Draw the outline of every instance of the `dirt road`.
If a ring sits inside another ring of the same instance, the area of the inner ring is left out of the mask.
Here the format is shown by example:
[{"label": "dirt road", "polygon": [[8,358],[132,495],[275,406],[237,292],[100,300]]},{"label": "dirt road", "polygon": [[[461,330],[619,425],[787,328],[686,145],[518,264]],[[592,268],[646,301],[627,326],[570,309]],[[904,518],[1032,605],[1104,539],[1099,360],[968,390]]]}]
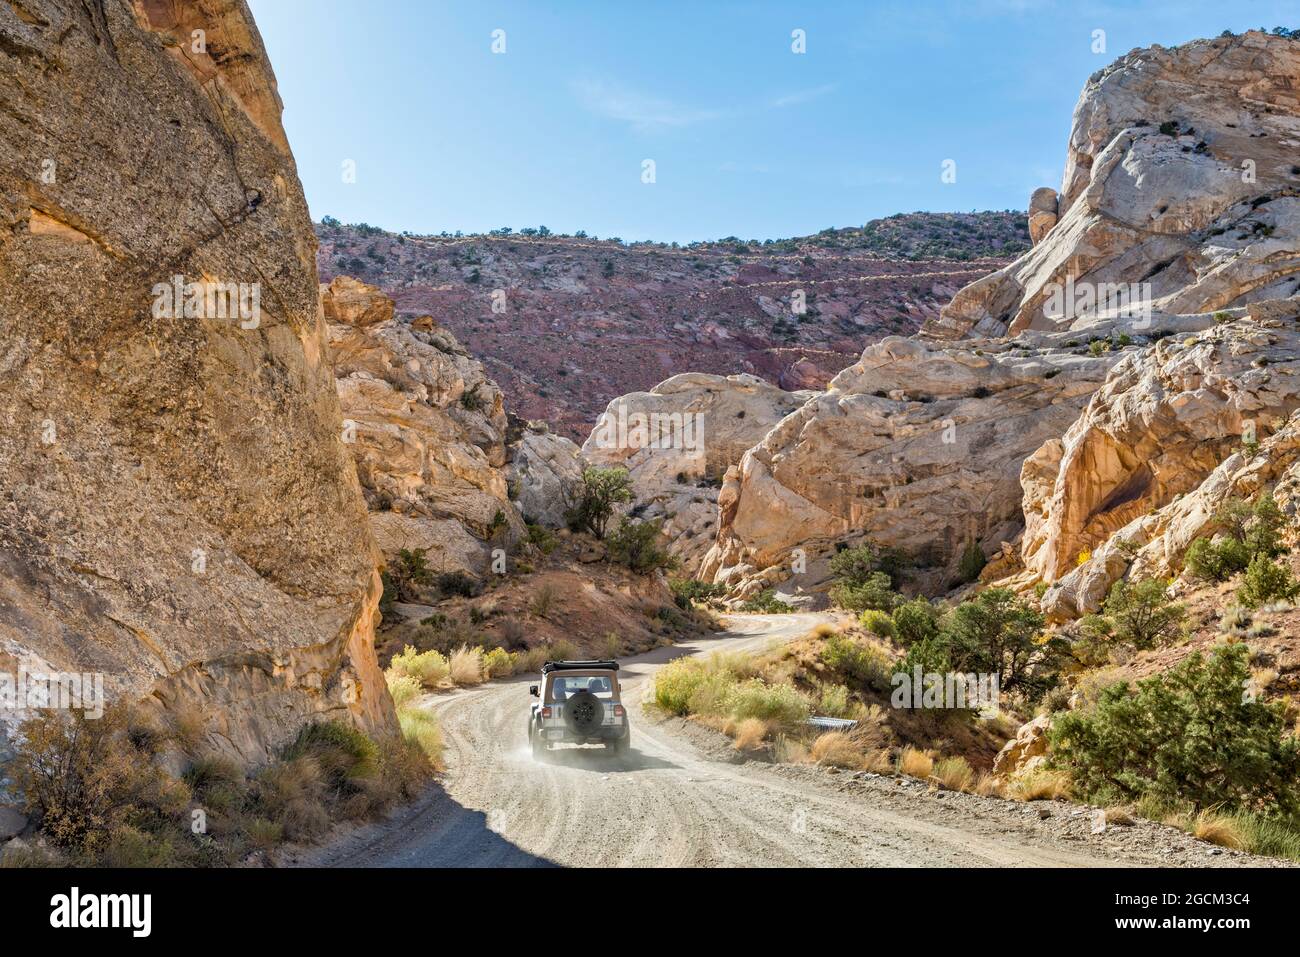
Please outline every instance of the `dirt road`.
[{"label": "dirt road", "polygon": [[[711,639],[665,648],[623,661],[620,675],[633,729],[632,754],[621,761],[596,749],[560,749],[544,763],[532,759],[526,740],[529,677],[432,698],[446,737],[448,769],[441,789],[386,822],[361,829],[301,862],[314,865],[363,866],[1089,866],[1125,864],[1237,864],[1245,860],[1207,857],[1204,847],[1172,829],[1145,824],[1089,840],[1086,815],[1064,803],[1028,805],[960,794],[927,794],[925,787],[905,779],[827,773],[821,769],[769,767],[757,762],[732,763],[709,732],[676,720],[657,721],[643,711],[642,700],[656,669],[685,654],[761,649],[804,634],[821,616],[793,614],[729,618],[730,630]],[[1152,839],[1146,828],[1170,833]]]}]

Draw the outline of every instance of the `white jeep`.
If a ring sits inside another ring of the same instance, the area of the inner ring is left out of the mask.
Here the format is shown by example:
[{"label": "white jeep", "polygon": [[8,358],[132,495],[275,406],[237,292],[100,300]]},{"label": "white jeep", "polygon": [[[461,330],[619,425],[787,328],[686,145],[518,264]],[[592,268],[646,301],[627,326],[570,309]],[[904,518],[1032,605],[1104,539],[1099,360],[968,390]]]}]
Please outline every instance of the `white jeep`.
[{"label": "white jeep", "polygon": [[630,749],[630,729],[625,709],[620,701],[619,664],[612,660],[546,662],[543,666],[541,685],[530,685],[530,694],[540,700],[532,704],[528,727],[528,736],[534,758],[543,758],[552,745],[566,742],[580,744],[603,744],[606,750],[622,757]]}]

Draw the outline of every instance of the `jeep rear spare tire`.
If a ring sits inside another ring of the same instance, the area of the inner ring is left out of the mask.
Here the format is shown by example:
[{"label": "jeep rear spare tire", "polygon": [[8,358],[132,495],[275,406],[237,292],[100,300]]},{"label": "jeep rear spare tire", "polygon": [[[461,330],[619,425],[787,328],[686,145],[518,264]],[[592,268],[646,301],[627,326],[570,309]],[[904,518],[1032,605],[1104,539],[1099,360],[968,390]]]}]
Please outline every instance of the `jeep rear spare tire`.
[{"label": "jeep rear spare tire", "polygon": [[592,737],[598,733],[603,723],[604,707],[601,701],[589,691],[581,690],[570,696],[565,703],[565,723],[571,733],[580,738]]}]

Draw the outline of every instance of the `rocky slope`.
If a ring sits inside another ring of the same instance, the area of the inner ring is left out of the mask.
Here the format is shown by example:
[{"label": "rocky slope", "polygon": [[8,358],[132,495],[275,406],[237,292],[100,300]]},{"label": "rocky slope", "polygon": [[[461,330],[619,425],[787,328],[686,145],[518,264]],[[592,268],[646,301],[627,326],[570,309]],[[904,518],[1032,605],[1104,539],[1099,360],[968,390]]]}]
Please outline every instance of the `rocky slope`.
[{"label": "rocky slope", "polygon": [[[1027,521],[1023,560],[1049,583],[1072,569],[1080,552],[1146,511],[1198,486],[1231,452],[1249,418],[1264,438],[1292,411],[1287,306],[1267,303],[1292,294],[1300,283],[1300,221],[1295,217],[1300,168],[1293,165],[1300,121],[1300,42],[1252,33],[1130,53],[1089,80],[1076,109],[1064,182],[1056,210],[1040,190],[1030,201],[1035,248],[1009,266],[961,290],[918,338],[883,340],[747,454],[721,490],[719,535],[701,573],[747,593],[789,576],[793,549],[824,551],[836,541],[866,536],[911,550],[949,572],[962,540],[979,540],[987,553],[1015,539]],[[1012,571],[1019,562],[1009,545],[999,571]]]},{"label": "rocky slope", "polygon": [[[243,0],[84,4],[65,0],[23,0],[0,14],[0,365],[0,667],[103,673],[110,696],[141,697],[166,720],[197,716],[204,749],[259,763],[313,718],[344,718],[377,733],[395,725],[392,706],[371,645],[380,589],[376,555],[354,469],[339,436],[340,412],[320,313],[312,226],[283,130],[275,79]],[[171,301],[174,279],[242,284],[231,297]]]},{"label": "rocky slope", "polygon": [[[646,389],[679,372],[755,374],[788,389],[821,388],[859,354],[863,340],[914,332],[962,287],[1029,246],[1023,216],[1010,213],[911,214],[793,240],[761,243],[727,240],[684,247],[547,235],[427,236],[394,235],[363,225],[345,226],[328,221],[319,226],[321,279],[349,273],[383,288],[404,315],[431,314],[468,346],[506,393],[510,409],[524,418],[551,422],[557,433],[581,442],[610,399]],[[804,310],[796,313],[796,296],[802,292]]]}]

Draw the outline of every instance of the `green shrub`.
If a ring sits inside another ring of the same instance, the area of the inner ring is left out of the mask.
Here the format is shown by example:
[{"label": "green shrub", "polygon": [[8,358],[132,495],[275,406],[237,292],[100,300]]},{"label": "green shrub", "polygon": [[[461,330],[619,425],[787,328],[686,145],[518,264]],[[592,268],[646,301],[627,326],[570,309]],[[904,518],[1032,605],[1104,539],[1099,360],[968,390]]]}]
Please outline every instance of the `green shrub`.
[{"label": "green shrub", "polygon": [[608,524],[617,506],[631,502],[632,496],[630,476],[626,468],[612,468],[590,467],[583,471],[582,484],[566,511],[566,520],[572,530],[588,532],[599,539],[604,540]]},{"label": "green shrub", "polygon": [[413,646],[407,645],[400,654],[394,655],[390,661],[389,670],[399,675],[408,675],[417,680],[425,687],[432,688],[450,676],[450,666],[447,658],[435,650],[420,652]]},{"label": "green shrub", "polygon": [[756,677],[740,683],[730,689],[726,699],[728,714],[735,720],[755,718],[785,725],[793,725],[805,721],[809,714],[809,702],[790,684],[767,684]]},{"label": "green shrub", "polygon": [[868,541],[857,546],[839,551],[830,559],[829,568],[838,583],[853,586],[860,586],[871,580],[875,574],[882,573],[888,577],[888,587],[893,588],[899,583],[908,564],[906,557],[897,549],[877,546]]},{"label": "green shrub", "polygon": [[1103,606],[1103,614],[1109,625],[1109,633],[1116,640],[1144,650],[1173,639],[1179,634],[1186,615],[1184,606],[1172,602],[1166,597],[1166,585],[1158,579],[1146,579],[1134,582],[1122,578],[1113,585]]},{"label": "green shrub", "polygon": [[841,581],[830,588],[830,599],[840,607],[850,611],[859,612],[869,610],[889,612],[902,602],[902,597],[892,590],[890,576],[883,572],[874,572],[864,581],[856,584],[848,581]]},{"label": "green shrub", "polygon": [[869,609],[862,612],[859,618],[860,624],[865,628],[880,637],[888,638],[893,636],[895,630],[894,621],[888,613],[879,610]]},{"label": "green shrub", "polygon": [[669,580],[669,587],[678,606],[684,610],[688,609],[693,601],[706,602],[714,598],[722,597],[727,592],[723,586],[687,578],[678,578]]},{"label": "green shrub", "polygon": [[393,590],[392,599],[398,601],[413,601],[419,598],[418,587],[429,584],[432,579],[432,574],[427,562],[426,555],[427,550],[418,548],[413,550],[401,549],[388,566],[386,571]]},{"label": "green shrub", "polygon": [[825,684],[821,686],[817,710],[820,715],[832,717],[847,717],[851,710],[849,692],[846,686],[838,684]]},{"label": "green shrub", "polygon": [[1251,676],[1248,647],[1239,643],[1216,647],[1207,659],[1198,651],[1167,672],[1139,681],[1135,688],[1122,681],[1103,689],[1094,708],[1058,715],[1049,733],[1051,763],[1070,772],[1079,788],[1099,802],[1146,799],[1168,802],[1184,802],[1199,808],[1293,811],[1296,806],[1296,776],[1300,769],[1300,755],[1295,738],[1283,734],[1285,723],[1281,707],[1253,700],[1242,692]]},{"label": "green shrub", "polygon": [[654,520],[638,522],[624,516],[616,529],[608,538],[608,552],[612,560],[625,565],[632,571],[643,574],[662,568],[675,568],[679,562],[668,553],[663,543],[662,520]]},{"label": "green shrub", "polygon": [[833,673],[846,679],[855,686],[873,688],[879,692],[890,688],[892,672],[891,662],[887,655],[874,647],[840,634],[832,634],[826,640],[820,654],[821,660]]},{"label": "green shrub", "polygon": [[386,683],[395,706],[399,708],[423,694],[423,686],[420,680],[409,674],[399,672],[390,668],[386,675]]},{"label": "green shrub", "polygon": [[1043,615],[1005,588],[989,588],[951,610],[942,620],[937,643],[944,646],[952,669],[958,672],[994,673],[998,675],[1000,688],[1007,690],[1017,687],[1040,689],[1049,684],[1063,647],[1060,641],[1040,643],[1036,640],[1044,625]]},{"label": "green shrub", "polygon": [[966,545],[959,561],[958,574],[960,580],[967,583],[975,581],[988,562],[977,542],[971,541]]},{"label": "green shrub", "polygon": [[1249,566],[1250,558],[1249,551],[1245,543],[1226,535],[1215,541],[1204,537],[1195,539],[1185,555],[1185,567],[1195,577],[1209,581],[1226,581]]},{"label": "green shrub", "polygon": [[654,699],[657,706],[671,714],[684,715],[690,713],[690,699],[705,679],[704,669],[699,662],[692,659],[683,658],[669,663],[656,673],[654,685]]},{"label": "green shrub", "polygon": [[894,636],[901,645],[908,647],[935,635],[938,629],[938,612],[928,599],[920,597],[899,605],[894,609],[892,617],[894,624]]},{"label": "green shrub", "polygon": [[1240,572],[1245,571],[1256,556],[1272,559],[1285,552],[1281,540],[1286,521],[1271,492],[1263,492],[1251,504],[1239,498],[1229,498],[1213,513],[1212,522],[1224,531],[1217,539],[1198,538],[1190,547],[1185,558],[1185,567],[1192,575],[1206,580],[1225,581]]},{"label": "green shrub", "polygon": [[789,613],[794,611],[793,606],[777,598],[775,590],[770,588],[764,590],[745,602],[740,607],[740,611],[750,613],[775,614]]},{"label": "green shrub", "polygon": [[487,679],[508,676],[514,673],[515,663],[515,656],[504,648],[496,647],[485,652],[482,661],[482,673]]},{"label": "green shrub", "polygon": [[1244,607],[1253,609],[1273,601],[1294,599],[1300,591],[1300,585],[1286,568],[1270,559],[1263,554],[1257,554],[1251,561],[1236,594],[1237,601]]}]

